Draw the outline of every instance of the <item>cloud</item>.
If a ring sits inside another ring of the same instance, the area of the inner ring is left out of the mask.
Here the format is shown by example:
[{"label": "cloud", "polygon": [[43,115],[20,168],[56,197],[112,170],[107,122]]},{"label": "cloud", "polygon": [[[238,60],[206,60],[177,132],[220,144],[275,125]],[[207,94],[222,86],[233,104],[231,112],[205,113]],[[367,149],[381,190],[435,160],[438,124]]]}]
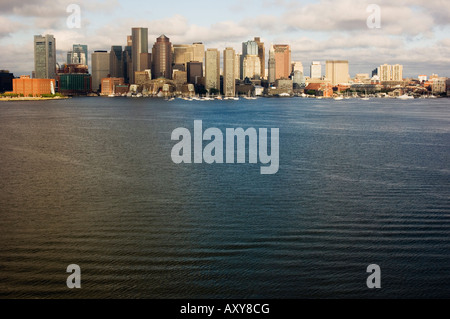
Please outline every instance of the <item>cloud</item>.
[{"label": "cloud", "polygon": [[[282,16],[287,28],[291,28],[295,30],[342,32],[342,31],[353,32],[368,31],[367,20],[373,11],[366,12],[366,10],[372,1],[341,0],[337,1],[329,0],[321,0],[320,2],[305,5],[291,4],[286,9],[286,13]],[[414,36],[426,32],[431,31],[435,25],[435,20],[430,10],[423,7],[405,5],[400,2],[386,1],[379,3],[382,32],[392,35],[409,35]]]},{"label": "cloud", "polygon": [[8,18],[1,16],[0,17],[0,25],[2,26],[0,30],[0,39],[6,37],[10,36],[14,33],[20,30],[24,30],[28,27],[26,25]]}]

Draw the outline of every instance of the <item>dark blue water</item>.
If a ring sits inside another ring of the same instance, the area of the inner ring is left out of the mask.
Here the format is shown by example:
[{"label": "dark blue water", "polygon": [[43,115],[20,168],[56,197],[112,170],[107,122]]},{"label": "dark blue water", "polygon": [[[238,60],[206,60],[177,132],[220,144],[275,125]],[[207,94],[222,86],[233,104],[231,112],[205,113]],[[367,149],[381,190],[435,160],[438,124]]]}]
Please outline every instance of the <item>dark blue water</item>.
[{"label": "dark blue water", "polygon": [[[0,298],[365,298],[450,298],[450,99],[404,101],[385,99],[366,101],[355,100],[267,99],[232,101],[168,101],[152,99],[100,98],[76,98],[64,101],[0,103]],[[173,164],[170,155],[174,142],[170,135],[177,126],[193,130],[193,120],[203,120],[203,128],[280,128],[280,166],[277,175],[260,175],[260,164]],[[71,290],[66,287],[66,266],[77,263],[81,268],[82,288]],[[368,289],[366,267],[377,263],[381,268],[381,289]]]}]

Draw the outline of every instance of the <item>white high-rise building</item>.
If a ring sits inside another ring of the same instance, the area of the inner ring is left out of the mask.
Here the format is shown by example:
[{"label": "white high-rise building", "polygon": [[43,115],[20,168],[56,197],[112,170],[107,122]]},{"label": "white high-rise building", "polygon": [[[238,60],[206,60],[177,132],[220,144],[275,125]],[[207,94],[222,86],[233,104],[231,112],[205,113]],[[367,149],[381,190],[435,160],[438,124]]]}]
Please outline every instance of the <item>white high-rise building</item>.
[{"label": "white high-rise building", "polygon": [[333,86],[340,84],[348,83],[350,78],[349,73],[349,68],[348,61],[344,60],[330,60],[326,61],[326,78],[330,81]]},{"label": "white high-rise building", "polygon": [[321,78],[322,72],[321,67],[321,63],[318,61],[313,61],[310,67],[310,78],[319,79]]},{"label": "white high-rise building", "polygon": [[402,81],[403,79],[403,66],[398,64],[394,65],[392,65],[384,64],[379,67],[379,73],[380,81]]}]

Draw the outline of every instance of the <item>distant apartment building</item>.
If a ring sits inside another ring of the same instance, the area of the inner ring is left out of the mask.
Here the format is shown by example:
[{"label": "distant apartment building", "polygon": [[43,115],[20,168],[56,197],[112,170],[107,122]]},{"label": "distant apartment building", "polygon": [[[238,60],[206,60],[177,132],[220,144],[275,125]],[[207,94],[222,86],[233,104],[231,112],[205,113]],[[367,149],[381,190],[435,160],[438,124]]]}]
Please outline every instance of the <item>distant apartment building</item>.
[{"label": "distant apartment building", "polygon": [[31,97],[38,97],[45,94],[55,94],[55,79],[37,79],[39,78],[32,79],[28,76],[20,76],[20,79],[13,79],[13,89],[12,93],[22,95],[25,97],[33,96]]},{"label": "distant apartment building", "polygon": [[220,52],[216,49],[211,48],[206,50],[205,57],[205,73],[206,77],[205,82],[205,87],[208,91],[212,89],[220,90]]},{"label": "distant apartment building", "polygon": [[56,73],[56,41],[53,35],[47,35],[43,36],[39,35],[34,35],[34,77],[40,79],[55,79]]},{"label": "distant apartment building", "polygon": [[92,65],[92,90],[95,92],[100,91],[101,79],[110,76],[110,54],[106,51],[102,50],[98,50],[93,53],[91,57]]},{"label": "distant apartment building", "polygon": [[159,36],[153,46],[152,53],[153,62],[152,69],[152,76],[154,79],[161,78],[172,79],[172,44],[169,38],[164,35]]},{"label": "distant apartment building", "polygon": [[[234,48],[226,48],[223,53],[223,63],[224,67],[223,72],[223,92],[225,96],[235,96],[235,73],[234,75],[235,69],[235,56],[236,56]],[[258,60],[259,62],[259,57]]]},{"label": "distant apartment building", "polygon": [[311,63],[310,70],[310,78],[313,79],[320,79],[322,75],[321,63],[318,61],[314,61]]},{"label": "distant apartment building", "polygon": [[379,67],[379,72],[378,76],[380,77],[380,82],[387,81],[403,81],[403,66],[398,64],[394,65],[392,65],[384,64]]},{"label": "distant apartment building", "polygon": [[326,78],[331,81],[331,85],[335,86],[339,84],[348,83],[350,78],[349,74],[349,70],[348,61],[344,60],[329,60],[327,61],[326,62]]},{"label": "distant apartment building", "polygon": [[445,77],[438,77],[432,79],[432,93],[435,94],[439,94],[446,93],[446,84],[447,78]]}]

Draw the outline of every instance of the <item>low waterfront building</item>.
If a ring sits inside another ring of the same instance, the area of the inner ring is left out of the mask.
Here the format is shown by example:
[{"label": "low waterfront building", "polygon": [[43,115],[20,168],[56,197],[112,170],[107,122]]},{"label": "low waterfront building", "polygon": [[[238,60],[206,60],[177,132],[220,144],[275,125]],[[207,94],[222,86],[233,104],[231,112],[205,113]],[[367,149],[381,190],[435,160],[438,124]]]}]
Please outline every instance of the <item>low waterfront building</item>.
[{"label": "low waterfront building", "polygon": [[21,76],[17,79],[13,79],[13,92],[11,93],[22,95],[25,97],[38,97],[44,95],[51,94],[55,94],[55,79],[31,79],[30,76]]},{"label": "low waterfront building", "polygon": [[86,95],[92,91],[92,84],[91,82],[92,78],[90,74],[74,73],[70,73],[66,74],[58,74],[56,78],[57,78],[58,88],[58,92],[64,95]]},{"label": "low waterfront building", "polygon": [[92,91],[92,78],[88,71],[88,66],[84,64],[65,64],[57,70],[56,81],[58,90],[60,94],[67,95],[86,95]]},{"label": "low waterfront building", "polygon": [[100,95],[109,95],[118,93],[119,94],[123,94],[122,89],[120,91],[122,92],[117,92],[116,88],[119,86],[124,86],[125,82],[123,77],[118,78],[108,77],[109,78],[105,78],[101,79],[101,91]]}]

